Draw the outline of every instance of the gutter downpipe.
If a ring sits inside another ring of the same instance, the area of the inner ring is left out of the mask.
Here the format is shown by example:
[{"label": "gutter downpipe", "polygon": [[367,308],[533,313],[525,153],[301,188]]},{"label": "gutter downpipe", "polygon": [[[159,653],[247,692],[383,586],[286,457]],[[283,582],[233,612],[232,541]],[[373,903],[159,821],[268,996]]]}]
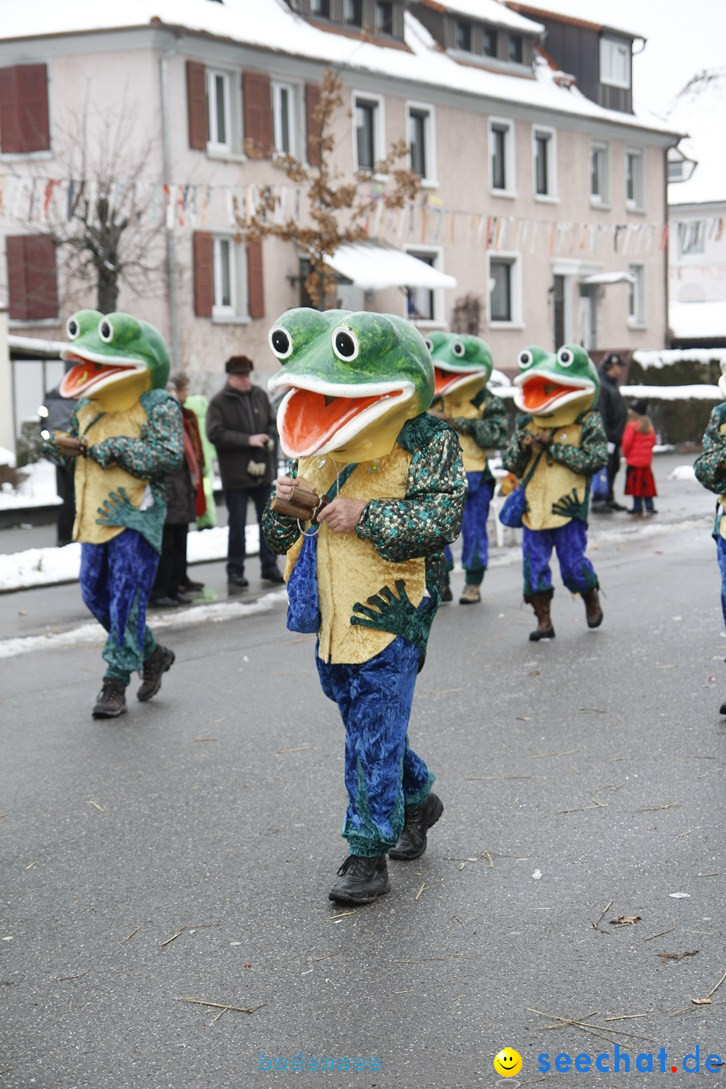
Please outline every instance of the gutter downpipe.
[{"label": "gutter downpipe", "polygon": [[[180,365],[177,293],[178,281],[176,259],[176,250],[173,219],[166,218],[165,223],[166,251],[171,354],[172,362],[172,370],[178,370]],[[163,165],[163,180],[165,185],[171,185],[171,163],[172,159],[171,134],[169,119],[169,60],[179,49],[179,35],[175,34],[174,44],[166,49],[162,54],[160,60]]]}]

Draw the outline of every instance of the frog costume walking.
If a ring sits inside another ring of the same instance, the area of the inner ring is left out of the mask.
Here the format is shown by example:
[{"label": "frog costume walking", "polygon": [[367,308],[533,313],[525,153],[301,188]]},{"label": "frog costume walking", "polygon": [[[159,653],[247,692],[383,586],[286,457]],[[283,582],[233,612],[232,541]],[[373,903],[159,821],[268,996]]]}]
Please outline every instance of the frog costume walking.
[{"label": "frog costume walking", "polygon": [[[462,526],[462,562],[465,572],[465,586],[458,603],[465,605],[481,602],[481,587],[488,564],[488,543],[487,522],[495,481],[488,464],[487,450],[499,448],[506,438],[507,418],[503,402],[486,387],[494,367],[488,345],[480,338],[472,335],[434,332],[426,340],[431,352],[435,376],[435,397],[432,412],[448,422],[458,432],[468,487]],[[453,564],[451,549],[446,546],[446,576],[441,599],[448,602],[452,599],[448,576]]]},{"label": "frog costume walking", "polygon": [[599,599],[599,581],[590,560],[585,556],[591,475],[607,462],[607,442],[600,414],[592,409],[597,400],[600,384],[597,369],[583,347],[565,344],[555,355],[536,345],[521,351],[518,360],[521,372],[515,379],[515,405],[526,414],[519,417],[502,461],[504,466],[522,480],[526,499],[522,542],[524,585],[524,600],[532,605],[539,625],[528,637],[533,641],[556,636],[549,612],[553,590],[550,562],[553,547],[556,551],[564,584],[574,594],[580,594],[585,602],[587,626],[594,629],[602,623],[603,614]]},{"label": "frog costume walking", "polygon": [[284,313],[270,331],[270,344],[283,368],[268,383],[271,390],[288,390],[277,415],[282,449],[292,461],[291,476],[276,481],[276,498],[289,500],[296,475],[332,501],[319,513],[319,528],[266,508],[262,526],[274,552],[288,552],[286,579],[289,583],[314,541],[317,557],[318,638],[315,660],[324,693],[336,702],[345,726],[345,781],[349,800],[343,828],[349,851],[329,897],[338,902],[366,903],[389,891],[386,855],[408,861],[425,851],[427,832],[444,811],[440,799],[430,791],[435,777],[408,744],[407,731],[415,683],[438,602],[438,592],[431,578],[432,563],[460,531],[466,485],[458,440],[451,427],[427,414],[434,388],[432,360],[421,336],[410,323],[391,315],[298,309]]},{"label": "frog costume walking", "polygon": [[[721,575],[721,601],[723,618],[726,626],[726,519],[724,513],[726,502],[726,400],[712,410],[702,442],[702,453],[694,463],[695,476],[703,486],[717,495],[716,512],[712,535],[716,541],[718,563]],[[718,383],[722,395],[726,398],[726,361],[722,361],[721,366],[722,373]],[[726,715],[726,700],[720,706],[719,714]]]},{"label": "frog costume walking", "polygon": [[84,603],[109,634],[102,654],[107,667],[93,711],[94,718],[114,718],[126,711],[125,691],[133,671],[142,672],[143,682],[136,695],[143,702],[158,693],[162,675],[174,661],[173,651],[158,644],[145,621],[148,599],[158,565],[166,508],[161,479],[180,465],[183,452],[183,427],[178,401],[164,390],[170,370],[166,344],[154,326],[123,313],[104,314],[86,309],[73,315],[67,322],[68,345],[60,355],[73,364],[60,385],[61,395],[79,399],[67,433],[52,432],[45,441],[48,454],[74,471],[76,514],[73,537],[82,542],[80,584]]}]

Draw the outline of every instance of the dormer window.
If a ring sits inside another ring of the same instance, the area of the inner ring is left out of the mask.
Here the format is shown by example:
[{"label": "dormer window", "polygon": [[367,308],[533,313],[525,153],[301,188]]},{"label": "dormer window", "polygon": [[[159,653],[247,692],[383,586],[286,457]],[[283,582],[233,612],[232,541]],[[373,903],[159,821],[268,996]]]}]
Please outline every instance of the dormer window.
[{"label": "dormer window", "polygon": [[311,0],[311,12],[313,15],[328,19],[330,18],[330,0]]},{"label": "dormer window", "polygon": [[621,88],[629,89],[631,85],[630,72],[630,62],[631,58],[630,45],[627,41],[607,38],[602,37],[600,41],[600,81],[605,84]]},{"label": "dormer window", "polygon": [[344,0],[344,21],[348,26],[362,27],[362,0]]},{"label": "dormer window", "polygon": [[377,0],[375,12],[375,21],[376,29],[379,33],[387,35],[393,35],[393,4],[388,0]]},{"label": "dormer window", "polygon": [[456,45],[457,49],[467,52],[471,52],[472,28],[471,23],[459,20],[456,25]]},{"label": "dormer window", "polygon": [[508,41],[508,58],[510,62],[520,64],[523,62],[523,40],[521,36],[510,33]]},{"label": "dormer window", "polygon": [[498,47],[498,38],[497,31],[489,28],[484,28],[483,35],[483,54],[486,56],[496,58]]}]

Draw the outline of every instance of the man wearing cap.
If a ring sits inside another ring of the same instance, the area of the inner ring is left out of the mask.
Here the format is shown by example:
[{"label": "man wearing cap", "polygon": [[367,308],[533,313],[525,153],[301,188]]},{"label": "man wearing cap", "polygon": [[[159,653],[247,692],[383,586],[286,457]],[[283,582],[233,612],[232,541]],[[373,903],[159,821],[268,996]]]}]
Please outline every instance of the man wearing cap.
[{"label": "man wearing cap", "polygon": [[[230,593],[240,593],[249,585],[245,572],[245,556],[246,518],[248,499],[253,501],[259,526],[274,475],[275,427],[274,417],[266,392],[252,384],[253,362],[245,355],[234,355],[225,363],[226,385],[210,400],[206,422],[206,434],[216,448],[228,517],[229,530],[227,563],[228,589]],[[259,548],[262,580],[282,584],[283,578],[277,566],[276,558],[260,531]]]},{"label": "man wearing cap", "polygon": [[[607,465],[608,493],[604,504],[600,503],[600,509],[606,511],[623,511],[627,509],[617,502],[614,495],[614,483],[620,464],[620,449],[624,430],[627,420],[627,405],[620,391],[618,383],[624,372],[624,363],[620,355],[613,352],[607,354],[600,367],[601,386],[597,407],[602,419],[608,443],[608,458]],[[597,510],[599,505],[593,500],[592,509]]]}]

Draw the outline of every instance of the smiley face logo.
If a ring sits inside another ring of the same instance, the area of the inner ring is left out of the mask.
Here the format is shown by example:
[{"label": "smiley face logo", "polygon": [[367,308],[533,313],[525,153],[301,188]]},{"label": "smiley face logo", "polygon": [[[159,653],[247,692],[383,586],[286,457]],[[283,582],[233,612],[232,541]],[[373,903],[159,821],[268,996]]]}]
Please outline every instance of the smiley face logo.
[{"label": "smiley face logo", "polygon": [[504,1077],[512,1077],[520,1072],[522,1065],[522,1057],[517,1051],[510,1047],[505,1047],[494,1057],[493,1062],[494,1067],[497,1073]]}]

